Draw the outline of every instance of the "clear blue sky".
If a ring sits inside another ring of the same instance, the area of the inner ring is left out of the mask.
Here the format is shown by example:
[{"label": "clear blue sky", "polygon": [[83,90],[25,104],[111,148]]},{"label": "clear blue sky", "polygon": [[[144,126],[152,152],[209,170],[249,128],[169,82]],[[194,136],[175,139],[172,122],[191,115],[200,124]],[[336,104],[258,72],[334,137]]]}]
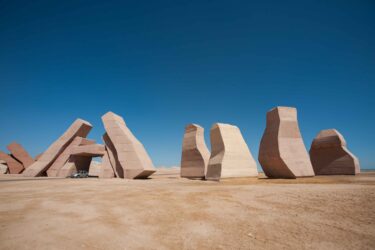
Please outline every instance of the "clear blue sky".
[{"label": "clear blue sky", "polygon": [[363,168],[375,168],[375,4],[374,0],[362,1],[328,0],[300,1],[106,1],[0,1],[0,110],[1,114],[0,133],[0,149],[5,150],[7,144],[16,140],[34,155],[43,151],[78,117],[91,122],[94,127],[89,137],[100,141],[104,130],[100,116],[110,110],[123,116],[129,127],[143,143],[157,166],[179,164],[184,126],[192,122],[202,125],[206,130],[206,142],[209,146],[209,129],[214,122],[230,123],[239,126],[255,158],[258,154],[259,143],[264,129],[266,112],[274,106],[297,106],[301,131],[308,150],[314,136],[322,129],[336,128],[345,136],[350,150],[359,157]]}]

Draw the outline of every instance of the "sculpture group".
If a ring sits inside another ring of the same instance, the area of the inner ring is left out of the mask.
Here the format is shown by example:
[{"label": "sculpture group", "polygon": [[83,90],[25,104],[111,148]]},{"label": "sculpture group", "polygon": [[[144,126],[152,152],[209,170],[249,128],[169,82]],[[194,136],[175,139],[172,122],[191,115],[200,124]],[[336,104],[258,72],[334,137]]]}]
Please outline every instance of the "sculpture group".
[{"label": "sculpture group", "polygon": [[[101,178],[123,178],[130,179],[147,178],[156,171],[152,161],[143,145],[132,133],[122,117],[110,111],[101,117],[106,132],[102,136],[103,144],[99,144],[92,140],[86,138],[93,127],[90,123],[78,118],[47,150],[33,159],[19,143],[12,143],[8,145],[9,154],[0,151],[0,174],[21,174],[26,177],[46,176],[51,177],[67,177],[81,170],[86,171],[91,175]],[[289,178],[310,177],[316,175],[354,175],[360,172],[359,160],[348,150],[344,137],[335,129],[322,130],[313,141],[308,154],[299,128],[296,109],[291,107],[276,107],[267,112],[266,125],[259,147],[258,160],[266,176],[270,178]],[[203,127],[196,124],[190,124],[185,127],[182,149],[180,175],[184,178],[213,180],[218,182],[221,178],[236,177],[258,177],[258,172],[256,163],[238,127],[230,124],[216,123],[210,129],[211,153],[205,143]],[[98,164],[91,160],[95,157],[101,157],[102,161]]]}]

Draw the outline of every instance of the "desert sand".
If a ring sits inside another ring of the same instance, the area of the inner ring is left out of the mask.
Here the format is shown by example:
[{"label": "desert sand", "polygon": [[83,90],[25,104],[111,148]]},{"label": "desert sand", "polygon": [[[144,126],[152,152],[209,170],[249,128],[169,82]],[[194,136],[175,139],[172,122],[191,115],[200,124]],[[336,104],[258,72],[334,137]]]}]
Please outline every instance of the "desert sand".
[{"label": "desert sand", "polygon": [[147,180],[101,179],[63,179],[42,177],[36,178],[24,178],[9,176],[0,176],[0,249],[375,249],[375,172],[363,173],[356,176],[322,176],[292,180],[244,178],[228,179],[217,182],[181,179],[175,169],[169,172],[165,169]]}]

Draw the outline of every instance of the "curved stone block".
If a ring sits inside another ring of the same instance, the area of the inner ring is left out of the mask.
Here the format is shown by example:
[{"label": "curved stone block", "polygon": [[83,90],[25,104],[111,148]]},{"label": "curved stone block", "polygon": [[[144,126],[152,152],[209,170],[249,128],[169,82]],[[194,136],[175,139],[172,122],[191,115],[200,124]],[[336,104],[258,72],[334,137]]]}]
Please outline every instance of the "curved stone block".
[{"label": "curved stone block", "polygon": [[186,126],[183,141],[181,161],[181,171],[180,176],[186,178],[204,178],[206,170],[210,156],[210,153],[205,143],[204,138],[204,130],[201,126],[194,124],[190,124]]},{"label": "curved stone block", "polygon": [[233,177],[251,177],[258,176],[258,173],[256,163],[238,127],[232,125],[218,123],[213,125],[210,131],[211,150],[211,154],[208,165],[206,177],[207,180],[220,180],[220,178]]},{"label": "curved stone block", "polygon": [[40,157],[37,161],[30,166],[23,172],[23,176],[30,177],[40,176],[45,174],[46,170],[51,166],[56,159],[68,146],[72,142],[74,138],[78,136],[82,137],[86,137],[92,128],[92,125],[88,122],[81,119],[77,119],[65,132],[62,136],[53,143]]},{"label": "curved stone block", "polygon": [[310,156],[313,168],[316,175],[354,175],[360,172],[360,166],[358,158],[354,155],[347,149],[346,142],[344,138],[337,130],[333,129],[321,130],[318,135],[314,139],[311,145],[310,152]]},{"label": "curved stone block", "polygon": [[297,117],[297,109],[290,107],[276,107],[267,112],[267,122],[265,131],[261,140],[258,159],[266,175],[271,178],[290,178],[314,176],[314,172],[306,149],[300,132]]},{"label": "curved stone block", "polygon": [[24,169],[23,165],[11,156],[1,151],[0,152],[0,160],[1,160],[5,161],[8,167],[10,175],[11,174],[20,174]]},{"label": "curved stone block", "polygon": [[20,162],[21,162],[24,168],[28,168],[29,166],[35,162],[34,160],[24,148],[19,144],[15,142],[12,143],[7,146],[7,147],[12,156]]},{"label": "curved stone block", "polygon": [[152,174],[156,171],[151,160],[144,147],[137,139],[132,133],[126,125],[122,117],[117,115],[112,112],[109,112],[102,116],[102,120],[106,131],[117,153],[118,160],[123,170],[124,178],[132,179],[137,178],[146,178]]}]

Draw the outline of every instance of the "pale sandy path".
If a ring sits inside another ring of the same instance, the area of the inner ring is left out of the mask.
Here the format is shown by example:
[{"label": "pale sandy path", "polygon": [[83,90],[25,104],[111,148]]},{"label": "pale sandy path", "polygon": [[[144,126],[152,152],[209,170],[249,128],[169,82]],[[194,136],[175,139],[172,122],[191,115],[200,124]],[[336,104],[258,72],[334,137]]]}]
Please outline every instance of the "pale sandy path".
[{"label": "pale sandy path", "polygon": [[225,180],[220,183],[177,179],[170,175],[160,175],[151,180],[47,179],[19,179],[12,177],[0,177],[0,249],[375,249],[375,173],[368,173],[353,177],[319,177],[294,180],[237,179]]}]

